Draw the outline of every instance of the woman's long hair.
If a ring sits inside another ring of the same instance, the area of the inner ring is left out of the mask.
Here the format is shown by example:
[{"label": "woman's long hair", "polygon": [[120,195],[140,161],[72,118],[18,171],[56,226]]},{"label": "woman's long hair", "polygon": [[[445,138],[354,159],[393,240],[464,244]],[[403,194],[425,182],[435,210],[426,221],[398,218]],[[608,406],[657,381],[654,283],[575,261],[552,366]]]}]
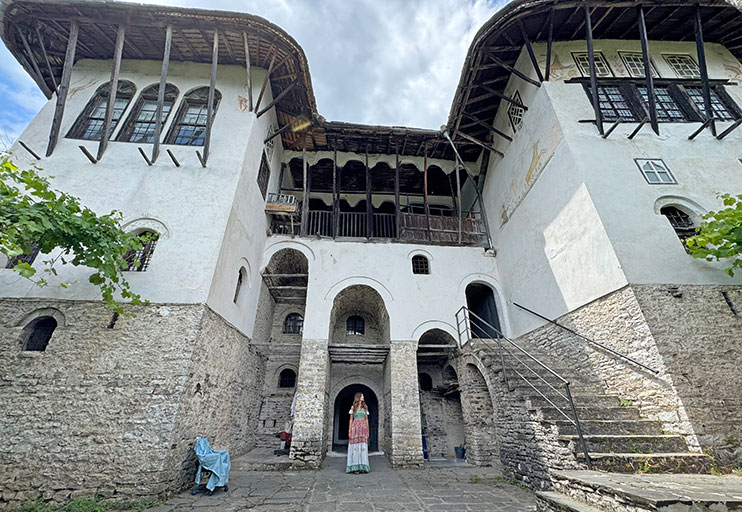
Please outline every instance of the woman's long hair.
[{"label": "woman's long hair", "polygon": [[361,397],[363,395],[361,392],[357,392],[354,396],[353,407],[352,407],[354,414],[357,410],[362,409],[367,412],[368,412],[368,408],[366,403],[365,400],[362,400]]}]

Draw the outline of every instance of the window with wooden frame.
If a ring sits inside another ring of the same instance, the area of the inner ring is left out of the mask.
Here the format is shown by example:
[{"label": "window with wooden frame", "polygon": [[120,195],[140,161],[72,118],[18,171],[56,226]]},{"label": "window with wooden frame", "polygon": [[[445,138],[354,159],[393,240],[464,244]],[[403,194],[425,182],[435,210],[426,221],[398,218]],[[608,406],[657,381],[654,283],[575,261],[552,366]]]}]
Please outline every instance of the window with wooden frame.
[{"label": "window with wooden frame", "polygon": [[10,269],[14,268],[17,264],[22,263],[27,263],[31,266],[39,253],[39,248],[37,244],[34,244],[29,252],[12,257],[8,257],[5,267],[6,269]]},{"label": "window with wooden frame", "polygon": [[635,159],[636,164],[649,184],[676,184],[677,182],[669,169],[662,159]]},{"label": "window with wooden frame", "polygon": [[296,372],[291,369],[285,368],[279,375],[279,381],[278,388],[294,388],[296,385]]},{"label": "window with wooden frame", "polygon": [[48,344],[54,331],[58,325],[56,319],[50,316],[43,316],[35,319],[24,328],[21,342],[25,351],[45,351]]},{"label": "window with wooden frame", "polygon": [[[117,140],[127,142],[154,143],[154,138],[159,84],[155,84],[146,88],[141,92],[118,137]],[[171,111],[179,92],[177,88],[171,84],[166,84],[164,98],[161,124],[164,125]]]},{"label": "window with wooden frame", "polygon": [[[619,116],[625,121],[636,121],[640,120],[636,113],[637,109],[631,103],[632,90],[625,84],[608,84],[602,85],[598,84],[598,94],[600,110],[604,121],[612,122],[617,120]],[[592,98],[592,90],[588,83],[584,85],[589,98]]]},{"label": "window with wooden frame", "polygon": [[365,322],[362,316],[354,315],[347,318],[346,329],[347,334],[352,335],[363,335],[365,332]]},{"label": "window with wooden frame", "polygon": [[[76,121],[67,135],[68,138],[91,140],[101,140],[103,127],[105,123],[106,111],[110,93],[110,81],[97,89],[94,95]],[[118,123],[136,92],[136,88],[132,82],[125,80],[118,80],[116,99],[114,103],[111,125],[109,131],[109,136],[113,133]]]},{"label": "window with wooden frame", "polygon": [[[178,110],[175,120],[166,139],[166,143],[179,145],[204,146],[207,125],[208,109],[208,99],[209,87],[201,87],[191,91],[185,95]],[[213,106],[212,124],[221,98],[220,92],[215,90]]]},{"label": "window with wooden frame", "polygon": [[261,158],[261,162],[256,180],[263,199],[267,198],[266,197],[267,191],[270,175],[270,167],[264,151]]},{"label": "window with wooden frame", "polygon": [[[520,129],[525,111],[525,109],[519,106],[512,103],[508,103],[508,109],[507,111],[509,120],[512,128],[515,133]],[[518,90],[516,90],[512,98],[519,103],[522,104],[522,100]]]},{"label": "window with wooden frame", "polygon": [[146,271],[149,265],[157,243],[160,234],[150,231],[143,231],[137,235],[141,238],[142,248],[139,250],[129,250],[124,256],[125,261],[128,263],[128,267],[124,270],[141,272]]},{"label": "window with wooden frame", "polygon": [[[618,53],[622,60],[628,72],[631,77],[641,78],[645,77],[643,56],[642,52],[637,52],[619,51]],[[654,65],[650,59],[650,68],[653,77],[660,77]]]},{"label": "window with wooden frame", "polygon": [[299,335],[303,333],[303,318],[301,314],[295,313],[291,313],[286,316],[284,321],[283,328],[283,333],[286,334],[299,334]]},{"label": "window with wooden frame", "polygon": [[[596,77],[613,77],[614,75],[603,53],[599,51],[595,51],[594,56],[596,73]],[[588,52],[572,52],[573,59],[582,75],[588,77],[590,76],[589,57]]]},{"label": "window with wooden frame", "polygon": [[[740,117],[740,113],[735,103],[726,93],[721,85],[710,88],[711,105],[714,118],[721,121],[734,121]],[[683,88],[702,119],[706,119],[706,111],[702,86],[684,86]]]},{"label": "window with wooden frame", "polygon": [[[665,216],[673,228],[676,234],[685,247],[685,240],[695,235],[696,229],[690,216],[682,210],[674,206],[666,206],[660,209],[660,213]],[[686,251],[688,250],[686,246]]]},{"label": "window with wooden frame", "polygon": [[234,295],[233,299],[233,303],[237,304],[241,291],[247,279],[245,267],[241,267],[238,272],[238,276]]},{"label": "window with wooden frame", "polygon": [[662,56],[666,62],[674,71],[678,78],[688,78],[695,79],[700,78],[700,70],[696,62],[690,54],[663,54]]},{"label": "window with wooden frame", "polygon": [[430,274],[429,263],[428,258],[424,256],[420,255],[416,255],[412,257],[412,266],[413,274]]},{"label": "window with wooden frame", "polygon": [[[681,122],[690,120],[688,114],[679,105],[675,98],[670,86],[655,86],[654,90],[657,118],[659,122]],[[645,86],[638,85],[637,89],[640,95],[645,111],[649,114],[648,98],[649,98],[648,92]]]}]

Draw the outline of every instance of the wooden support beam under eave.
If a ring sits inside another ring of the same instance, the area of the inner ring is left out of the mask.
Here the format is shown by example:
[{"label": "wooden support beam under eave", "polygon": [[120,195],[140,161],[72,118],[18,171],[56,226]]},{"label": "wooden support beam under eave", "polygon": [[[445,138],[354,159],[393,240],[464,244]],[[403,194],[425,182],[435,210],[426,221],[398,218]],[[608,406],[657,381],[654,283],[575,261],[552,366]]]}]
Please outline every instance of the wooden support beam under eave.
[{"label": "wooden support beam under eave", "polygon": [[57,143],[62,120],[67,98],[76,48],[79,31],[79,24],[76,20],[71,23],[61,80],[57,92],[57,97],[54,116],[52,122],[46,155],[47,157],[51,156]]}]

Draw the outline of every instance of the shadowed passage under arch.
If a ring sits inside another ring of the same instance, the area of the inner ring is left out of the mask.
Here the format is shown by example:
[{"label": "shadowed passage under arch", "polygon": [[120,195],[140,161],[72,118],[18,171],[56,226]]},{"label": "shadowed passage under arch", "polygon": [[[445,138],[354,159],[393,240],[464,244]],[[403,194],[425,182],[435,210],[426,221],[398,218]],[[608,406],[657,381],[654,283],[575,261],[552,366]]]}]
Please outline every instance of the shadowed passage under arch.
[{"label": "shadowed passage under arch", "polygon": [[379,413],[378,400],[374,392],[368,387],[361,384],[354,384],[346,387],[339,393],[335,400],[334,409],[333,444],[333,451],[347,450],[348,440],[349,419],[350,415],[348,413],[352,406],[355,393],[359,392],[363,393],[369,409],[369,452],[378,451],[378,430]]}]

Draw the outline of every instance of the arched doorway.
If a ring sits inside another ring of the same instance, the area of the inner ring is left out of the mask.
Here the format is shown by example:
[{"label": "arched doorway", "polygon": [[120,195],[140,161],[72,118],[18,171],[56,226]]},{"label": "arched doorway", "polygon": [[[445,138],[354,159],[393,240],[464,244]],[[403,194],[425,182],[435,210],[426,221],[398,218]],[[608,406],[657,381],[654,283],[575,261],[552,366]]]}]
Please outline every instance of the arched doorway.
[{"label": "arched doorway", "polygon": [[340,391],[335,400],[334,409],[333,444],[333,451],[347,450],[348,440],[349,416],[349,410],[351,409],[355,393],[360,392],[364,394],[369,410],[369,428],[370,432],[369,443],[369,452],[373,452],[378,451],[378,427],[379,413],[378,400],[374,392],[367,386],[360,384],[354,384],[346,387]]},{"label": "arched doorway", "polygon": [[466,364],[463,370],[461,385],[461,401],[463,412],[467,451],[466,459],[469,463],[479,466],[486,466],[497,465],[499,458],[497,438],[495,413],[486,379],[478,368],[472,364]]},{"label": "arched doorway", "polygon": [[[473,317],[471,321],[472,336],[479,338],[494,338],[501,337],[502,330],[500,324],[497,307],[493,290],[487,285],[476,283],[472,283],[467,286],[465,292],[467,301],[467,305],[470,311],[479,318]],[[480,321],[480,318],[490,325],[490,327]]]}]

